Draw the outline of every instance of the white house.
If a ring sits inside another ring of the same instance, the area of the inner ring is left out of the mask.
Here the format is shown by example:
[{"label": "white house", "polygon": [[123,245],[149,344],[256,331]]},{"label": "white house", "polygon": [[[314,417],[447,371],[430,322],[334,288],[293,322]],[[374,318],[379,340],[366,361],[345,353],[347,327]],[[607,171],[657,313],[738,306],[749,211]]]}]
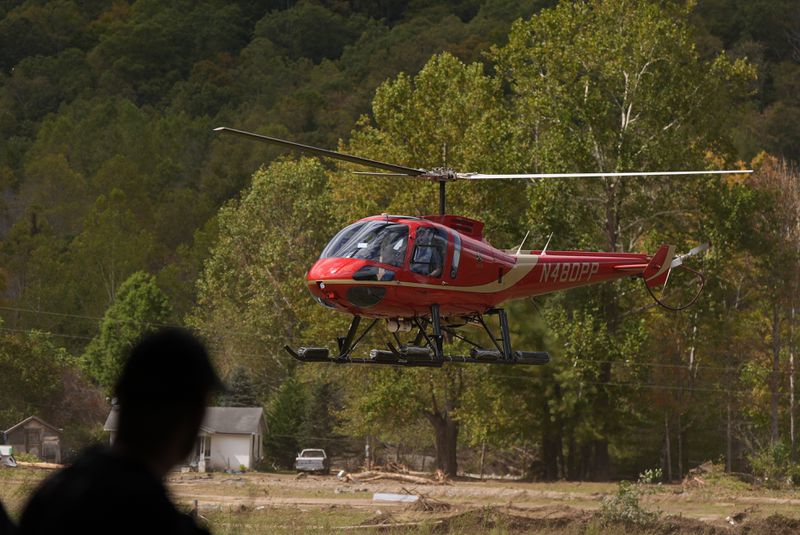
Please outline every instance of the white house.
[{"label": "white house", "polygon": [[[242,468],[251,469],[263,458],[263,440],[266,434],[266,425],[262,407],[208,407],[199,432],[194,454],[187,461],[187,465],[196,466],[198,471],[236,469]],[[117,407],[113,407],[105,423],[104,430],[110,433],[110,444],[116,439],[118,411]]]}]

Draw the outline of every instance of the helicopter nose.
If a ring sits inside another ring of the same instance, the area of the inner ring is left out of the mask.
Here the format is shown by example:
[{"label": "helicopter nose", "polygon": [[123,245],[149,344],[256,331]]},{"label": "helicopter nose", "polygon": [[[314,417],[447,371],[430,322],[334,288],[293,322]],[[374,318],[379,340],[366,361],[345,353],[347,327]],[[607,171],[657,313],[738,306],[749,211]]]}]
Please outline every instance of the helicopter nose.
[{"label": "helicopter nose", "polygon": [[346,296],[348,301],[359,308],[368,308],[374,306],[384,299],[387,289],[381,286],[359,286],[351,286],[347,291]]},{"label": "helicopter nose", "polygon": [[346,259],[322,259],[315,264],[308,273],[307,280],[309,290],[322,305],[336,308],[341,307],[348,309],[355,307],[360,309],[373,307],[382,301],[386,295],[387,288],[374,282],[395,280],[396,272],[372,265],[360,260]]},{"label": "helicopter nose", "polygon": [[319,260],[312,266],[307,275],[308,284],[330,281],[336,281],[351,278],[353,273],[357,268],[351,265],[353,261],[349,259],[328,258]]}]

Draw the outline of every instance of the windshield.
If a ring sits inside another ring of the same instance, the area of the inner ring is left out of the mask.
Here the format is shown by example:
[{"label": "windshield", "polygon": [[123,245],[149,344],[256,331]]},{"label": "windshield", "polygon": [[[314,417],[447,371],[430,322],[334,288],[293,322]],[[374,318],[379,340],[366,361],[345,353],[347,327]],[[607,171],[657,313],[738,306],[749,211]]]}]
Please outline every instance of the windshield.
[{"label": "windshield", "polygon": [[318,450],[314,449],[316,450],[305,450],[301,452],[301,457],[304,458],[313,458],[324,457],[324,454],[325,455],[323,450]]},{"label": "windshield", "polygon": [[321,258],[352,258],[370,260],[402,268],[405,258],[409,231],[407,225],[383,221],[367,221],[354,223],[341,231],[335,236],[322,252]]}]

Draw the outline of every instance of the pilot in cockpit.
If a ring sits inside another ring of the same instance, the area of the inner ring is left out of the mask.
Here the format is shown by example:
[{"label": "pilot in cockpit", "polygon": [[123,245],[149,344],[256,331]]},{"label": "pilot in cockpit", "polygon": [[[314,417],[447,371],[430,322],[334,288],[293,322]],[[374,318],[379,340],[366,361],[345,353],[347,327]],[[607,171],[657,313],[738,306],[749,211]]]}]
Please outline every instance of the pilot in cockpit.
[{"label": "pilot in cockpit", "polygon": [[382,263],[398,267],[402,266],[405,260],[406,248],[406,243],[408,235],[408,230],[406,226],[396,226],[395,228],[389,227],[382,232],[378,261]]}]

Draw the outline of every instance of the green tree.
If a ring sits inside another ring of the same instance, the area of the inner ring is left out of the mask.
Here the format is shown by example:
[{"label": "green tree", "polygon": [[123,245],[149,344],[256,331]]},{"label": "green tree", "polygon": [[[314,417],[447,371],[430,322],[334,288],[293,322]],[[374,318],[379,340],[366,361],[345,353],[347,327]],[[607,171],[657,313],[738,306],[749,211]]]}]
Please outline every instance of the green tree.
[{"label": "green tree", "polygon": [[[466,65],[450,54],[446,53],[431,58],[419,73],[412,77],[402,73],[395,79],[387,81],[377,89],[373,102],[373,119],[362,118],[350,141],[351,149],[377,159],[424,168],[447,166],[464,171],[496,172],[508,169],[513,153],[508,134],[508,115],[504,104],[500,81],[484,74],[484,65],[477,63]],[[365,215],[381,211],[419,215],[438,213],[438,184],[410,184],[404,181],[373,180],[365,183],[361,177],[341,176],[333,183],[333,195],[352,205],[356,213]],[[507,240],[510,233],[517,234],[515,219],[524,215],[524,184],[486,181],[472,184],[457,183],[448,188],[448,211],[485,220],[490,239]]]},{"label": "green tree", "polygon": [[303,445],[301,433],[306,412],[307,398],[307,393],[303,385],[294,376],[289,376],[281,385],[267,407],[267,420],[268,432],[265,441],[265,451],[267,456],[276,466],[286,469],[292,469],[296,457]]},{"label": "green tree", "polygon": [[219,406],[234,407],[251,407],[259,405],[256,390],[256,386],[249,373],[243,366],[237,366],[229,376],[226,381],[226,387],[227,391],[221,396],[217,403]]},{"label": "green tree", "polygon": [[37,331],[6,330],[4,327],[0,337],[0,427],[7,429],[27,417],[36,415],[56,426],[64,428],[62,440],[62,451],[65,459],[92,443],[98,435],[99,424],[107,415],[108,405],[102,392],[90,382],[80,368],[78,360],[57,344],[54,336]]},{"label": "green tree", "polygon": [[136,272],[122,283],[114,301],[106,312],[100,325],[100,332],[88,345],[83,356],[83,362],[92,377],[106,389],[112,388],[120,373],[126,356],[137,339],[144,333],[155,330],[171,319],[172,311],[164,293],[159,289],[153,276],[143,272]]},{"label": "green tree", "polygon": [[[198,303],[190,321],[200,329],[215,349],[221,370],[230,370],[239,365],[245,365],[273,387],[286,375],[288,355],[284,355],[283,346],[322,336],[326,325],[335,320],[313,300],[305,288],[305,273],[330,237],[333,206],[329,199],[327,179],[324,169],[316,160],[304,159],[296,162],[277,162],[255,173],[251,187],[244,191],[241,200],[229,203],[220,211],[218,219],[219,235],[198,284]],[[235,317],[237,329],[229,327]]]},{"label": "green tree", "polygon": [[333,382],[323,378],[312,383],[308,386],[308,398],[306,412],[300,433],[306,440],[308,445],[324,448],[329,457],[334,455],[341,450],[339,441],[341,437],[334,432],[339,422],[338,412],[342,405],[342,388]]},{"label": "green tree", "polygon": [[213,0],[198,2],[181,1],[169,4],[147,0],[134,3],[122,17],[112,19],[102,26],[98,45],[92,50],[91,60],[102,73],[101,82],[107,90],[124,93],[134,92],[140,102],[159,103],[167,97],[173,84],[189,74],[194,63],[220,52],[235,52],[245,43],[246,32],[243,15],[238,5]]},{"label": "green tree", "polygon": [[[702,60],[692,44],[687,8],[640,0],[625,3],[594,0],[574,3],[562,3],[512,27],[508,45],[493,51],[499,73],[512,89],[514,141],[518,165],[532,171],[617,171],[701,168],[707,152],[728,148],[725,137],[729,108],[743,95],[753,70],[745,61],[730,62],[723,54],[709,62]],[[564,356],[579,366],[573,370],[562,369],[562,391],[574,391],[578,405],[562,405],[563,416],[588,425],[583,436],[563,437],[566,427],[554,428],[557,443],[565,438],[572,455],[576,447],[589,476],[605,480],[611,473],[609,442],[616,436],[623,436],[631,414],[624,392],[606,385],[615,379],[614,362],[643,357],[641,319],[621,314],[635,292],[627,291],[628,281],[558,296],[546,302],[559,320],[551,323],[565,349]],[[554,246],[599,247],[610,252],[652,247],[664,238],[673,241],[699,223],[696,218],[675,216],[696,209],[696,183],[607,178],[590,182],[542,181],[529,187],[529,224],[539,236],[557,229]],[[570,198],[584,202],[563,202]],[[572,425],[570,434],[580,429]]]},{"label": "green tree", "polygon": [[81,10],[75,2],[61,0],[43,3],[32,3],[24,2],[12,9],[3,12],[3,17],[0,21],[0,63],[4,72],[9,72],[21,60],[27,56],[54,54],[80,41],[81,29],[87,22]]},{"label": "green tree", "polygon": [[[484,74],[482,64],[465,65],[453,56],[446,53],[432,58],[416,76],[401,75],[383,84],[376,93],[373,103],[374,121],[363,118],[351,141],[351,149],[373,158],[421,167],[437,167],[442,165],[442,148],[447,147],[447,165],[460,169],[491,171],[500,169],[508,159],[508,146],[503,143],[505,115],[499,81]],[[449,475],[455,475],[458,469],[457,448],[460,429],[459,413],[464,393],[479,374],[478,370],[454,366],[439,370],[404,370],[400,372],[377,370],[358,375],[359,386],[348,399],[351,418],[357,418],[356,427],[366,433],[380,435],[379,429],[390,423],[412,425],[421,419],[429,423],[435,440],[437,465]],[[423,214],[436,212],[436,189],[427,184],[410,185],[398,182],[374,181],[355,187],[352,178],[337,175],[333,195],[362,215],[379,210],[397,213]],[[451,188],[450,210],[478,217],[495,224],[492,234],[506,240],[510,231],[509,215],[524,213],[520,192],[514,185],[505,189],[496,183],[470,186],[459,185]]]},{"label": "green tree", "polygon": [[[45,303],[61,310],[69,310],[75,301],[74,286],[63,277],[67,270],[66,261],[62,254],[67,244],[64,239],[58,237],[46,219],[41,220],[36,210],[31,210],[9,230],[0,246],[0,251],[3,259],[2,263],[6,278],[6,297],[20,309],[39,311]],[[85,332],[86,325],[65,316],[21,314],[8,315],[6,326],[13,328],[25,328],[40,329],[45,331],[67,329],[78,334]]]},{"label": "green tree", "polygon": [[84,298],[89,306],[101,303],[106,306],[115,301],[123,282],[137,270],[146,267],[153,245],[152,235],[138,225],[134,215],[127,207],[127,198],[121,190],[114,189],[108,197],[100,195],[88,216],[83,231],[70,243],[71,264],[76,273],[80,273],[82,284],[86,291]]},{"label": "green tree", "polygon": [[[270,12],[257,24],[254,33],[256,37],[266,37],[280,48],[290,59],[309,58],[316,63],[326,58],[338,58],[345,46],[355,41],[361,33],[367,19],[361,15],[355,14],[348,17],[343,16],[315,2],[300,1],[288,10]],[[312,34],[315,39],[307,39]]]},{"label": "green tree", "polygon": [[60,380],[63,372],[70,364],[70,357],[65,350],[56,346],[51,339],[42,333],[27,332],[25,333],[3,333],[0,337],[0,426],[6,429],[17,423],[24,418],[34,414],[46,419],[57,416],[59,411],[59,401],[64,387]]}]

